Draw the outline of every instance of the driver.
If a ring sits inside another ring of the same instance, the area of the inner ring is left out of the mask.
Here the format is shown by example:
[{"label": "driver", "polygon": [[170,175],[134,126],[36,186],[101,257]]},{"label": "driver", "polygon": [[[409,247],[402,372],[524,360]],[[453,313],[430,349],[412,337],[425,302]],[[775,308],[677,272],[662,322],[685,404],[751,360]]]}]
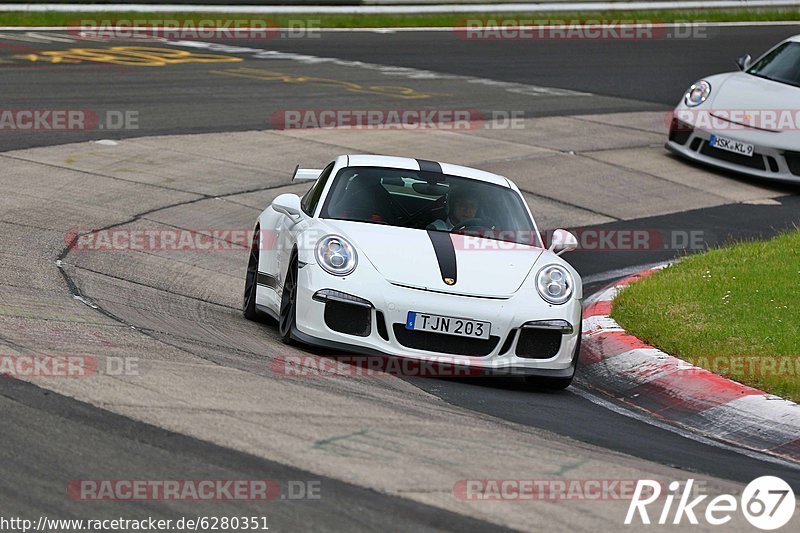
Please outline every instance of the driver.
[{"label": "driver", "polygon": [[476,218],[479,207],[480,206],[478,196],[474,191],[462,187],[460,188],[455,188],[448,193],[447,200],[447,219],[438,219],[429,224],[428,229],[433,229],[446,231],[450,231],[455,227],[464,222]]}]

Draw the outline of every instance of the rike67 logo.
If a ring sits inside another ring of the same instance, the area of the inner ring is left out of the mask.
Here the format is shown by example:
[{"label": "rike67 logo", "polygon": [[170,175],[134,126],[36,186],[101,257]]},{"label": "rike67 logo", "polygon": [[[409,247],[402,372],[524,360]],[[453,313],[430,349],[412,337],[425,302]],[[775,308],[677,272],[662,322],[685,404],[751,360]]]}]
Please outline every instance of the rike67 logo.
[{"label": "rike67 logo", "polygon": [[646,525],[654,523],[661,525],[670,524],[676,525],[688,523],[694,525],[700,524],[698,516],[708,524],[715,526],[728,524],[740,511],[751,525],[761,530],[769,531],[778,529],[789,523],[794,513],[796,504],[795,495],[790,485],[780,478],[773,476],[763,476],[752,481],[747,485],[738,500],[734,495],[726,494],[719,495],[708,501],[703,512],[700,511],[701,505],[709,496],[702,494],[698,496],[693,489],[694,479],[689,479],[682,488],[680,482],[674,481],[669,484],[667,494],[662,496],[662,487],[659,482],[652,480],[638,480],[624,523],[628,525],[639,523]]}]

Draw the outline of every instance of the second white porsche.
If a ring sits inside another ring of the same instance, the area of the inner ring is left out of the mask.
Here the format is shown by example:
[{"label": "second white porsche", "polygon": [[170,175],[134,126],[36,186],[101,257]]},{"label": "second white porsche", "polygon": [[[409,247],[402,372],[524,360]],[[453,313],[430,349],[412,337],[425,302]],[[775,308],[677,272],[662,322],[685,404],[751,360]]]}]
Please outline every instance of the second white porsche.
[{"label": "second white porsche", "polygon": [[544,247],[535,222],[518,188],[505,177],[466,167],[410,158],[343,154],[322,170],[295,170],[295,179],[314,179],[314,183],[302,198],[292,194],[279,195],[258,217],[248,267],[243,306],[246,318],[255,319],[265,314],[277,321],[281,338],[331,349],[341,353],[378,354],[480,368],[486,374],[535,376],[544,386],[566,388],[574,376],[580,343],[582,286],[579,274],[557,254],[577,246],[575,236],[561,229],[554,232],[550,249]]},{"label": "second white porsche", "polygon": [[800,34],[780,43],[753,63],[749,55],[740,57],[737,61],[741,71],[713,75],[698,81],[691,86],[675,109],[672,117],[667,148],[674,153],[697,162],[761,178],[795,181],[800,181]]}]

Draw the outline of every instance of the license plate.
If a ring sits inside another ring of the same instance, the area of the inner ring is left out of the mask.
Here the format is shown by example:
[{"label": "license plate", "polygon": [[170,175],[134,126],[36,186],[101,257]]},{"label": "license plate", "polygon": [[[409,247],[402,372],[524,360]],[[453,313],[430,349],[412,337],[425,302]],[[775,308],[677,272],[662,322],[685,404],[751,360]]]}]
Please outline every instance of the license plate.
[{"label": "license plate", "polygon": [[754,153],[754,145],[715,135],[712,135],[710,139],[709,144],[713,147],[727,151],[747,156],[752,157]]},{"label": "license plate", "polygon": [[464,318],[450,317],[410,311],[407,316],[406,329],[413,330],[418,330],[471,338],[488,339],[490,335],[491,323]]}]

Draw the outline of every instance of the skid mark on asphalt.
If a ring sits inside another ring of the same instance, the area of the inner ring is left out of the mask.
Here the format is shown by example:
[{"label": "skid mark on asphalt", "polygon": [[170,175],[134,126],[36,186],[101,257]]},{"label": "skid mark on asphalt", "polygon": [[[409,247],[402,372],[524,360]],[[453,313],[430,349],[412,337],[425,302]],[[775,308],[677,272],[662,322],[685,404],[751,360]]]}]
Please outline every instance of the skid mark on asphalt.
[{"label": "skid mark on asphalt", "polygon": [[332,443],[340,440],[347,439],[352,438],[350,437],[365,435],[368,430],[363,430],[358,432],[352,433],[345,435],[330,437],[325,439],[321,439],[317,441],[313,444],[312,448],[319,449]]},{"label": "skid mark on asphalt", "polygon": [[[372,459],[392,459],[403,454],[405,450],[412,449],[420,451],[416,461],[440,465],[461,465],[461,455],[452,456],[453,460],[443,459],[440,452],[444,450],[456,450],[460,453],[471,452],[493,454],[506,452],[516,454],[522,462],[528,456],[532,459],[536,458],[535,452],[526,453],[516,449],[506,449],[499,443],[492,444],[449,437],[444,437],[438,434],[412,431],[396,432],[368,429],[342,435],[336,435],[315,441],[311,448],[341,457]],[[547,475],[558,476],[587,464],[591,460],[572,457],[567,461],[554,465],[554,471],[543,472]],[[428,449],[429,453],[421,452]]]},{"label": "skid mark on asphalt", "polygon": [[570,471],[580,467],[589,462],[588,460],[582,460],[574,463],[569,463],[560,465],[560,468],[555,472],[552,475],[559,477]]},{"label": "skid mark on asphalt", "polygon": [[[389,460],[405,453],[409,446],[418,449],[430,442],[431,446],[441,448],[443,444],[440,439],[432,439],[425,435],[410,433],[391,433],[380,431],[363,430],[352,434],[331,437],[316,441],[311,448],[342,457],[369,459],[384,459]],[[417,462],[441,465],[443,464],[458,465],[459,461],[452,461],[436,458],[436,454],[423,454],[417,457]],[[434,440],[440,440],[437,447],[432,445]],[[447,447],[454,446],[454,441],[446,445]]]}]

